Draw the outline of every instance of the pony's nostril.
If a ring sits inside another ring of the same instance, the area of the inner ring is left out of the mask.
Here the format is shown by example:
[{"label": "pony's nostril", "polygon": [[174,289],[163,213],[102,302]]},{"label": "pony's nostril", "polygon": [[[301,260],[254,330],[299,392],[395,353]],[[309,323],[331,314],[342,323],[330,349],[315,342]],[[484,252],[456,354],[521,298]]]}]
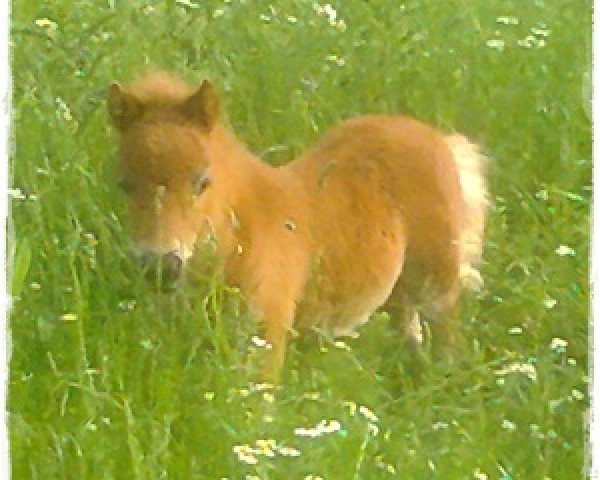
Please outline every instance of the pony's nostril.
[{"label": "pony's nostril", "polygon": [[163,272],[171,279],[177,279],[180,275],[182,270],[183,262],[181,258],[174,252],[169,252],[163,256]]}]

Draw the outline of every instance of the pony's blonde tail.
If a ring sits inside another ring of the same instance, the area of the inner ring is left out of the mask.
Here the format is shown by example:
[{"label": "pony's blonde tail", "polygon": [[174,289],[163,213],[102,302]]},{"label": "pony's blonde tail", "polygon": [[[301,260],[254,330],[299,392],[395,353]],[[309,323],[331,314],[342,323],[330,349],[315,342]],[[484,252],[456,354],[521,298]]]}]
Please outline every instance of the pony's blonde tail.
[{"label": "pony's blonde tail", "polygon": [[484,229],[487,210],[489,202],[485,178],[485,171],[488,160],[481,152],[479,147],[460,134],[453,134],[446,137],[447,143],[452,153],[458,169],[461,188],[466,207],[464,226],[459,240],[460,258],[460,280],[463,287],[473,290],[478,290],[483,284],[483,280],[477,268],[482,258]]}]

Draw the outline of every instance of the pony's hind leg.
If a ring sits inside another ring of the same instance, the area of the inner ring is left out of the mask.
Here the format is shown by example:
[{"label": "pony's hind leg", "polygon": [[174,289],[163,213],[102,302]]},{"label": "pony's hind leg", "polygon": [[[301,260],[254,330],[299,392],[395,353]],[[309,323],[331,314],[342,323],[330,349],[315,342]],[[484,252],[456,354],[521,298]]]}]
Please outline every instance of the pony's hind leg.
[{"label": "pony's hind leg", "polygon": [[460,335],[459,312],[457,307],[460,294],[460,287],[457,281],[456,283],[443,291],[432,292],[431,297],[426,300],[422,308],[423,319],[427,322],[431,335],[430,343],[431,353],[431,357],[438,363],[442,363],[452,365],[457,361],[462,352],[462,345]]},{"label": "pony's hind leg", "polygon": [[403,287],[400,281],[397,282],[390,296],[382,308],[390,314],[391,325],[399,334],[410,352],[422,347],[423,343],[423,332],[418,309],[416,306],[404,292]]},{"label": "pony's hind leg", "polygon": [[404,292],[399,282],[383,308],[387,311],[390,316],[391,325],[401,338],[403,347],[402,356],[403,368],[417,381],[425,368],[430,363],[425,351],[423,326],[421,322],[420,314],[418,308]]},{"label": "pony's hind leg", "polygon": [[403,339],[405,348],[411,359],[418,360],[420,365],[429,364],[432,360],[439,363],[453,364],[460,351],[459,318],[457,305],[460,293],[460,287],[457,281],[451,281],[451,277],[447,277],[448,282],[444,288],[434,285],[431,279],[423,285],[419,282],[404,281],[400,278],[384,308],[390,313],[392,324],[399,333]]}]

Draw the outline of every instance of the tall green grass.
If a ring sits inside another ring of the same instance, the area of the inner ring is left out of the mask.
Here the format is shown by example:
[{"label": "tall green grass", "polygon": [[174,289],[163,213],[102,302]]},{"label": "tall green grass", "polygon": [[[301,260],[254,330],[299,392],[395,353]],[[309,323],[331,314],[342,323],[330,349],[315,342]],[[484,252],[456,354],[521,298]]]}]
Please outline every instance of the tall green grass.
[{"label": "tall green grass", "polygon": [[[481,0],[346,1],[324,10],[307,1],[189,1],[161,2],[81,1],[29,2],[18,0],[11,3],[14,151],[10,164],[12,190],[10,259],[13,306],[10,315],[12,346],[8,405],[12,470],[14,479],[373,479],[578,479],[584,470],[588,377],[588,256],[591,179],[590,59],[591,1]],[[243,299],[218,278],[200,277],[169,296],[155,293],[130,255],[124,199],[114,180],[117,136],[108,123],[104,103],[107,84],[114,80],[125,82],[149,67],[172,69],[195,83],[208,76],[220,87],[230,123],[244,140],[269,163],[289,161],[338,120],[360,113],[384,112],[410,114],[446,130],[463,132],[482,144],[490,156],[489,179],[493,202],[487,230],[483,293],[463,300],[461,332],[469,348],[465,365],[450,370],[434,365],[415,386],[386,315],[377,314],[356,339],[336,344],[316,331],[292,343],[282,389],[274,391],[250,383],[246,358],[254,349],[255,326],[243,311]]]}]

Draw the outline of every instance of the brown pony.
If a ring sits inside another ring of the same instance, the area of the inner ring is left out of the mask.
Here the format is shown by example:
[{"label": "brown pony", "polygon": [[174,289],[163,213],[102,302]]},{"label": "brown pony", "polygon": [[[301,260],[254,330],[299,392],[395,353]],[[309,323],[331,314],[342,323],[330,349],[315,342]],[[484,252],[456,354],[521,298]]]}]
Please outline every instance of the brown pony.
[{"label": "brown pony", "polygon": [[452,345],[456,329],[453,312],[462,286],[474,287],[482,282],[476,266],[481,257],[487,197],[483,171],[485,160],[476,146],[460,134],[447,135],[408,117],[372,115],[348,119],[326,133],[316,146],[283,167],[271,167],[249,151],[221,121],[219,97],[213,85],[205,80],[197,90],[163,72],[147,75],[127,89],[114,82],[109,88],[108,109],[113,122],[121,133],[120,166],[129,199],[134,240],[146,256],[161,257],[166,277],[175,279],[200,245],[216,240],[217,252],[226,280],[244,291],[248,304],[262,322],[265,338],[272,347],[264,372],[276,380],[284,361],[287,340],[291,330],[318,325],[337,335],[350,334],[381,306],[388,308],[405,333],[410,345],[422,342],[420,313],[430,319],[432,336]]}]

